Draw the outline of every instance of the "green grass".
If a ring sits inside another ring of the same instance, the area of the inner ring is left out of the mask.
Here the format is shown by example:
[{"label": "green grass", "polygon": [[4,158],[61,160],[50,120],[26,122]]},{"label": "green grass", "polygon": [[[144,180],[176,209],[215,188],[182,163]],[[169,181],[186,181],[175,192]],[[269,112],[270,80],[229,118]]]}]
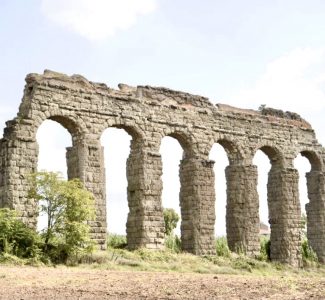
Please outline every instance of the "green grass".
[{"label": "green grass", "polygon": [[266,276],[280,274],[284,275],[289,274],[293,275],[306,273],[318,276],[325,276],[325,266],[309,266],[302,269],[296,269],[291,267],[269,262],[262,261],[242,255],[231,253],[226,257],[217,255],[211,256],[197,256],[186,253],[175,253],[169,249],[157,251],[143,249],[139,249],[134,251],[130,251],[123,249],[114,249],[110,248],[106,251],[100,251],[96,252],[91,255],[84,256],[81,262],[81,267],[90,267],[104,269],[123,270],[177,272],[184,273],[191,272],[205,274],[256,274]]},{"label": "green grass", "polygon": [[82,267],[89,267],[114,270],[134,270],[139,271],[178,272],[182,273],[191,272],[205,274],[256,274],[264,276],[275,275],[277,274],[282,276],[308,273],[316,276],[320,275],[325,277],[325,267],[318,264],[310,264],[301,269],[296,269],[291,267],[269,262],[267,253],[269,248],[269,243],[267,239],[261,239],[262,252],[261,257],[254,259],[241,254],[232,253],[227,246],[226,238],[223,237],[216,240],[216,255],[210,256],[197,256],[182,252],[179,247],[179,243],[176,248],[174,243],[178,243],[177,237],[172,236],[166,244],[165,250],[156,251],[145,249],[140,249],[133,251],[129,251],[120,247],[123,242],[123,238],[114,236],[113,242],[108,245],[117,245],[116,249],[110,246],[106,251],[98,251],[83,257],[80,262]]},{"label": "green grass", "polygon": [[[317,263],[313,254],[307,244],[303,245],[306,252],[303,257],[310,257],[306,260],[313,263],[304,263],[304,267],[300,269],[296,269],[292,267],[270,262],[268,258],[269,248],[269,242],[266,238],[261,239],[261,255],[255,259],[248,257],[243,254],[236,254],[231,252],[228,247],[226,237],[216,238],[216,255],[198,256],[182,252],[180,248],[180,242],[178,237],[172,236],[167,239],[165,250],[156,251],[145,249],[140,249],[133,251],[129,251],[125,248],[126,244],[126,240],[125,236],[115,235],[109,235],[107,245],[108,247],[106,251],[96,251],[92,253],[83,255],[79,261],[79,266],[83,268],[93,268],[115,270],[130,270],[143,271],[166,272],[175,272],[186,273],[191,272],[203,274],[255,274],[265,276],[279,275],[282,276],[292,275],[313,276],[325,276],[325,266]],[[9,254],[0,254],[0,263],[4,263],[16,265],[33,265],[37,266],[43,263],[34,259],[21,259]]]}]

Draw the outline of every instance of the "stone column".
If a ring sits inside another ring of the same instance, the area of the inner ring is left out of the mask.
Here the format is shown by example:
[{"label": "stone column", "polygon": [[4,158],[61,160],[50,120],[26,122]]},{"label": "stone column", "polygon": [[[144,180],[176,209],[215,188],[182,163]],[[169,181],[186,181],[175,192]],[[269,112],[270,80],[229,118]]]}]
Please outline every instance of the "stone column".
[{"label": "stone column", "polygon": [[135,249],[143,247],[151,249],[162,249],[164,246],[164,225],[163,212],[161,202],[162,184],[161,180],[162,170],[161,154],[155,152],[151,152],[150,149],[143,148],[132,145],[130,155],[127,161],[127,171],[128,187],[127,187],[129,211],[127,222],[127,243],[129,249]]},{"label": "stone column", "polygon": [[180,181],[181,185],[180,196],[181,213],[182,217],[181,230],[182,249],[186,251],[197,255],[210,254],[215,254],[215,238],[214,234],[215,216],[215,201],[213,161],[204,160],[199,158],[184,158],[180,164]]},{"label": "stone column", "polygon": [[72,147],[67,148],[67,154],[66,154],[68,170],[68,179],[79,178],[87,189],[94,194],[95,200],[95,205],[96,217],[94,221],[89,221],[91,228],[91,238],[96,241],[102,249],[106,249],[106,236],[107,232],[106,215],[105,179],[105,174],[103,148],[98,140],[94,141],[88,141],[85,137],[85,141],[77,140]]},{"label": "stone column", "polygon": [[227,238],[229,247],[231,251],[244,253],[252,256],[258,254],[260,250],[259,233],[259,202],[257,190],[257,167],[253,165],[234,165],[230,164],[225,170],[227,183],[227,196],[226,219]]},{"label": "stone column", "polygon": [[29,175],[37,171],[37,163],[38,147],[34,136],[33,135],[33,121],[29,119],[14,120],[6,122],[6,127],[4,131],[4,137],[1,141],[1,157],[0,200],[2,207],[7,207],[17,210],[21,220],[31,227],[36,229],[37,221],[37,208],[34,200],[28,198],[29,185],[28,178]]},{"label": "stone column", "polygon": [[310,202],[306,204],[307,222],[307,236],[309,244],[316,253],[320,262],[325,263],[325,174],[320,171],[313,171],[306,173],[308,192],[308,197]]},{"label": "stone column", "polygon": [[293,266],[299,266],[300,262],[301,216],[298,187],[299,175],[297,170],[293,168],[283,168],[279,166],[273,165],[269,173],[268,184],[268,193],[269,219],[271,230],[271,260],[292,265]]}]

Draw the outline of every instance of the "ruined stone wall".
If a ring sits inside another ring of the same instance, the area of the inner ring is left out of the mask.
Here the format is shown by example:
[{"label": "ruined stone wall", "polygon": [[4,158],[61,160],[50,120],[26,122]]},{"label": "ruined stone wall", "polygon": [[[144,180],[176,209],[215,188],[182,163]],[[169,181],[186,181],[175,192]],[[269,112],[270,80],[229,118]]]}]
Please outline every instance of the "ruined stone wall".
[{"label": "ruined stone wall", "polygon": [[161,202],[162,181],[162,165],[159,150],[163,136],[171,136],[178,140],[184,151],[183,159],[180,163],[180,179],[181,183],[180,202],[182,216],[181,237],[184,250],[197,254],[214,254],[215,199],[213,163],[207,158],[214,143],[220,143],[228,154],[229,164],[226,170],[227,184],[227,237],[231,250],[254,255],[259,252],[258,232],[259,224],[258,212],[259,204],[257,190],[257,170],[252,161],[256,151],[260,149],[269,157],[272,167],[269,176],[268,191],[269,215],[271,227],[271,255],[273,260],[294,265],[299,265],[300,225],[300,210],[297,172],[293,166],[293,161],[300,152],[311,162],[311,172],[308,176],[310,205],[307,210],[309,228],[308,235],[314,248],[321,260],[325,261],[325,230],[317,228],[317,224],[323,224],[325,217],[324,179],[324,167],[325,151],[318,143],[310,125],[296,114],[272,109],[263,108],[259,111],[239,109],[219,104],[215,106],[206,98],[163,88],[145,86],[131,87],[120,83],[119,90],[108,88],[105,84],[93,83],[79,75],[68,76],[46,70],[43,75],[31,74],[27,76],[23,99],[16,118],[7,123],[0,145],[0,206],[9,206],[20,211],[23,220],[34,226],[36,221],[36,204],[27,198],[28,185],[27,178],[28,174],[36,171],[38,151],[36,140],[37,129],[46,118],[57,121],[70,132],[73,146],[67,149],[68,178],[78,177],[95,196],[97,219],[91,224],[93,237],[104,248],[106,237],[106,208],[104,159],[100,139],[102,132],[109,127],[123,128],[132,136],[131,151],[127,164],[129,214],[127,224],[127,235],[128,247],[132,249],[143,247],[158,249],[163,248],[164,226]]}]

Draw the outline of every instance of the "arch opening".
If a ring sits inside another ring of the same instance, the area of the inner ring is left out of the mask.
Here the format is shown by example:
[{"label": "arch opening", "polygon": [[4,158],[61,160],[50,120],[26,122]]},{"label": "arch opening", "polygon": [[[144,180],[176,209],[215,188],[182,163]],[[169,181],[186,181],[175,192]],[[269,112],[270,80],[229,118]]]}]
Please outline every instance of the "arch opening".
[{"label": "arch opening", "polygon": [[[319,170],[321,170],[321,161],[315,153],[310,151],[301,151],[294,160],[294,166],[298,172],[299,176],[299,182],[298,186],[301,217],[301,233],[300,235],[302,243],[308,243],[319,257],[318,258],[321,262],[324,258],[322,255],[322,241],[320,237],[317,233],[324,222],[321,213],[322,210],[320,185]],[[305,258],[310,259],[310,257],[305,257]]]},{"label": "arch opening", "polygon": [[[315,152],[307,151],[302,151],[300,152],[300,156],[301,156],[307,159],[310,165],[310,170],[305,171],[307,172],[312,171],[319,171],[322,169],[321,162],[320,158],[319,158]],[[296,156],[296,160],[299,156],[299,154],[297,158]]]},{"label": "arch opening", "polygon": [[306,205],[309,201],[308,196],[307,185],[306,174],[312,170],[312,166],[309,159],[308,160],[307,156],[300,153],[294,160],[294,166],[297,171],[298,171],[299,175],[299,197],[301,209],[302,218],[306,218],[306,208],[305,210]]},{"label": "arch opening", "polygon": [[226,236],[226,212],[227,196],[226,189],[227,191],[226,182],[225,170],[229,163],[229,154],[233,149],[232,145],[228,141],[222,140],[214,143],[210,151],[209,158],[215,162],[214,164],[215,184],[214,182],[215,196],[215,214],[216,218],[214,230],[216,237],[221,237]]},{"label": "arch opening", "polygon": [[[192,148],[192,147],[190,143],[190,139],[182,132],[175,131],[168,134],[164,137],[163,136],[162,141],[166,138],[172,138],[172,139],[177,141],[182,150],[182,158],[186,158],[191,157],[192,153],[193,155]],[[177,146],[173,146],[174,148]],[[173,143],[172,141],[171,143]]]},{"label": "arch opening", "polygon": [[127,129],[116,126],[105,129],[100,138],[101,144],[104,148],[105,183],[106,189],[106,216],[107,230],[109,234],[116,234],[126,236],[126,228],[127,218],[129,210],[127,192],[127,185],[128,185],[126,173],[126,166],[127,160],[130,154],[130,148],[134,140]]},{"label": "arch opening", "polygon": [[257,188],[258,195],[259,201],[259,220],[260,228],[259,232],[260,236],[264,236],[269,239],[271,232],[270,225],[269,221],[270,217],[269,213],[267,185],[268,183],[268,174],[270,170],[272,165],[272,161],[271,156],[272,158],[275,152],[269,150],[271,149],[266,149],[267,152],[261,148],[256,153],[253,160],[253,164],[257,166],[258,177]]},{"label": "arch opening", "polygon": [[166,136],[161,140],[160,151],[161,156],[162,160],[162,175],[161,177],[163,185],[162,194],[162,207],[174,209],[180,218],[174,231],[177,236],[181,236],[181,230],[180,228],[182,220],[182,216],[180,204],[180,190],[181,186],[179,174],[179,170],[180,162],[183,156],[185,151],[183,150],[182,143],[178,138],[180,136],[171,134],[173,135]]},{"label": "arch opening", "polygon": [[[57,172],[62,174],[63,178],[67,179],[67,174],[68,172],[67,167],[66,152],[67,148],[72,146],[72,139],[71,135],[66,128],[57,121],[51,120],[46,120],[38,127],[36,135],[36,140],[39,148],[37,169],[38,171]],[[45,229],[47,225],[47,216],[43,213],[39,213],[37,220],[37,230],[40,231]]]},{"label": "arch opening", "polygon": [[281,164],[282,162],[282,157],[278,149],[268,146],[263,146],[259,148],[257,152],[260,151],[264,153],[268,158],[272,166]]}]

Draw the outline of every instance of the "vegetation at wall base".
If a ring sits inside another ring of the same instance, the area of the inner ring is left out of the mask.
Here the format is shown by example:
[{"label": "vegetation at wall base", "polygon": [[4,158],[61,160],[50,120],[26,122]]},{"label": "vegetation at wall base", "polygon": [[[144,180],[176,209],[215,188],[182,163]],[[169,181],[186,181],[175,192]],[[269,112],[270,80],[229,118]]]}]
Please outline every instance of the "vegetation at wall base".
[{"label": "vegetation at wall base", "polygon": [[21,221],[17,217],[17,213],[14,211],[7,208],[2,208],[0,211],[0,254],[8,257],[11,256],[15,256],[19,258],[38,258],[41,254],[42,241],[39,235],[33,230],[29,228]]},{"label": "vegetation at wall base", "polygon": [[94,219],[94,202],[93,195],[84,188],[79,180],[74,179],[67,181],[61,178],[58,173],[39,172],[31,175],[30,178],[31,188],[29,192],[29,197],[32,204],[35,200],[41,212],[45,213],[47,217],[47,226],[43,231],[39,233],[25,225],[19,218],[16,212],[7,208],[0,209],[0,261],[17,262],[21,263],[25,259],[26,263],[41,262],[48,264],[56,263],[76,264],[82,255],[90,253],[94,250],[94,243],[90,238],[88,221]]},{"label": "vegetation at wall base", "polygon": [[302,259],[304,266],[317,266],[318,264],[318,259],[317,255],[310,246],[306,237],[302,240],[301,249],[302,255]]},{"label": "vegetation at wall base", "polygon": [[[17,213],[7,208],[0,209],[0,263],[6,263],[18,265],[34,265],[45,264],[49,265],[61,263],[69,265],[85,264],[94,267],[112,269],[130,269],[150,271],[165,271],[188,272],[220,274],[231,274],[254,273],[265,275],[277,272],[313,272],[325,276],[325,266],[318,263],[317,256],[308,244],[307,238],[303,240],[301,249],[304,271],[275,263],[269,262],[270,256],[270,240],[266,237],[261,237],[261,253],[256,259],[248,257],[242,254],[236,254],[231,252],[228,247],[226,237],[220,237],[215,240],[216,255],[198,256],[182,252],[180,238],[172,232],[177,224],[176,218],[177,214],[169,210],[165,223],[169,223],[166,230],[165,250],[156,251],[145,249],[140,249],[133,251],[126,250],[127,243],[126,236],[109,234],[107,241],[108,251],[94,251],[94,246],[89,237],[89,227],[85,221],[93,216],[93,211],[88,207],[93,207],[92,196],[85,191],[79,181],[73,181],[65,183],[55,174],[41,173],[34,176],[35,182],[30,194],[35,199],[42,202],[41,210],[52,213],[51,226],[39,234],[35,231],[29,228],[18,218]],[[50,189],[54,185],[56,198],[51,202],[46,203],[53,195],[52,191],[47,197],[43,188]],[[51,211],[55,205],[58,211]]]}]

